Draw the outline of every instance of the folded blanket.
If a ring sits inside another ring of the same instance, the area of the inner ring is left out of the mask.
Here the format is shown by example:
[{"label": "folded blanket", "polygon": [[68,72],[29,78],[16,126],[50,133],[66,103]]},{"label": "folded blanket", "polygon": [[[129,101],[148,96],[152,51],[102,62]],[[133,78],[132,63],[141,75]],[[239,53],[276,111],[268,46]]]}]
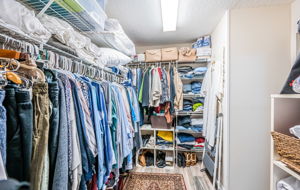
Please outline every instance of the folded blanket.
[{"label": "folded blanket", "polygon": [[285,178],[281,180],[277,183],[277,190],[299,190],[300,188],[300,181],[295,178],[291,176],[286,178]]}]

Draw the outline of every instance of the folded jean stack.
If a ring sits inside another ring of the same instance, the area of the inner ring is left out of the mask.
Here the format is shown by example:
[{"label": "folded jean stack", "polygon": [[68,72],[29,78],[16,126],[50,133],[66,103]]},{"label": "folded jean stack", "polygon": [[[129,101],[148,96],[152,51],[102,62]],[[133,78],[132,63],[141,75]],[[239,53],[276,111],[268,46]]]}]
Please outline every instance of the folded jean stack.
[{"label": "folded jean stack", "polygon": [[203,137],[199,137],[197,138],[190,134],[184,133],[179,133],[177,136],[177,144],[178,148],[182,149],[191,150],[203,150],[204,146],[205,139]]},{"label": "folded jean stack", "polygon": [[184,99],[183,102],[183,110],[181,111],[188,112],[199,112],[203,111],[203,105],[204,99],[202,97],[199,97],[195,98],[191,99],[193,100],[188,99]]},{"label": "folded jean stack", "polygon": [[[181,70],[181,66],[178,70],[180,74],[181,78],[189,79],[200,78],[204,77],[205,74],[207,70],[207,67],[199,67],[192,69],[187,68],[190,66],[184,66],[183,70],[182,68]],[[192,68],[191,66],[190,68]]]},{"label": "folded jean stack", "polygon": [[203,119],[201,118],[192,118],[192,120],[190,116],[181,116],[183,117],[178,117],[178,123],[177,130],[185,132],[183,131],[189,132],[187,131],[198,132],[202,132],[203,126]]},{"label": "folded jean stack", "polygon": [[183,111],[192,111],[193,107],[193,101],[192,100],[184,99],[183,102]]},{"label": "folded jean stack", "polygon": [[199,82],[196,81],[186,84],[183,85],[183,93],[186,94],[200,94],[202,84]]}]

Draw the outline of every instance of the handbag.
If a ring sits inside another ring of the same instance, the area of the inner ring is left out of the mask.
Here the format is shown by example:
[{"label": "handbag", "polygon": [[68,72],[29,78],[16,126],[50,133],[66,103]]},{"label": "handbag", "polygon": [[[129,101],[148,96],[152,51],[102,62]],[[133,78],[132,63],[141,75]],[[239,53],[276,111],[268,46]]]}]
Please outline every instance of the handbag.
[{"label": "handbag", "polygon": [[138,158],[139,162],[140,165],[144,167],[146,166],[146,158],[145,153],[148,151],[144,150],[139,156]]},{"label": "handbag", "polygon": [[163,48],[162,51],[162,61],[169,61],[178,60],[178,51],[176,47],[172,48]]},{"label": "handbag", "polygon": [[179,49],[179,57],[178,61],[181,62],[194,62],[196,59],[196,49],[192,49],[187,47],[183,47]]},{"label": "handbag", "polygon": [[161,60],[161,49],[154,49],[152,50],[146,50],[146,57],[145,55],[146,61],[144,62],[160,62]]}]

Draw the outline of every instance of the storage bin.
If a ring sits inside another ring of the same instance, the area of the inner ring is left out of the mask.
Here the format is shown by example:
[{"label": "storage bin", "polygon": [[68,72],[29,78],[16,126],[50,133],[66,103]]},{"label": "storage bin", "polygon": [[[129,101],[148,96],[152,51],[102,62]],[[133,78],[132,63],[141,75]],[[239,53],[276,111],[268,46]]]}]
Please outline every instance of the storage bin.
[{"label": "storage bin", "polygon": [[84,20],[85,20],[88,26],[89,24],[92,29],[93,27],[93,31],[104,31],[105,21],[107,18],[107,16],[103,9],[100,5],[96,0],[88,0],[90,1],[82,0],[56,0],[56,4],[57,3],[62,7],[71,12],[76,14]]},{"label": "storage bin", "polygon": [[179,51],[179,57],[178,61],[181,62],[194,62],[196,59],[196,49],[192,49],[187,47],[182,47],[184,48],[180,48]]},{"label": "storage bin", "polygon": [[151,122],[152,128],[169,129],[172,127],[168,124],[167,125],[167,121],[165,117],[166,116],[151,116],[151,120],[150,118]]},{"label": "storage bin", "polygon": [[146,50],[145,55],[145,57],[146,61],[144,62],[160,62],[161,60],[161,49],[154,49],[152,50]]},{"label": "storage bin", "polygon": [[275,132],[273,132],[271,133],[273,138],[275,147],[277,152],[280,156],[281,157],[280,160],[281,161],[287,165],[287,166],[296,171],[299,173],[300,173],[300,139],[293,137],[281,133]]},{"label": "storage bin", "polygon": [[173,61],[178,60],[178,51],[176,47],[172,47],[174,48],[163,48],[162,51],[162,61]]}]

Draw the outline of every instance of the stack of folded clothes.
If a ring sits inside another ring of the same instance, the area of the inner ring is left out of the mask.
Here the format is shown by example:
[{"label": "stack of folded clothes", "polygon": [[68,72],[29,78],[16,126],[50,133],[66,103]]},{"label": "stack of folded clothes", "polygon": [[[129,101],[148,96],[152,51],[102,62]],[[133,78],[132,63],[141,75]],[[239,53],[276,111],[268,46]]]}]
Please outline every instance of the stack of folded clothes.
[{"label": "stack of folded clothes", "polygon": [[173,132],[169,131],[159,131],[157,134],[156,145],[160,147],[161,148],[169,148],[173,146]]},{"label": "stack of folded clothes", "polygon": [[195,118],[191,119],[191,125],[196,128],[202,128],[203,126],[203,119],[201,118]]},{"label": "stack of folded clothes", "polygon": [[191,66],[181,66],[177,69],[180,74],[186,74],[194,70],[193,69]]},{"label": "stack of folded clothes", "polygon": [[178,117],[178,123],[177,127],[176,127],[178,131],[183,131],[202,132],[203,126],[203,119],[201,118],[198,119],[196,118],[191,119],[190,116],[184,116],[182,117]]},{"label": "stack of folded clothes", "polygon": [[189,150],[199,150],[203,149],[204,145],[205,139],[201,137],[197,138],[196,139],[193,135],[185,133],[179,133],[178,135],[177,144],[181,148]]},{"label": "stack of folded clothes", "polygon": [[142,135],[143,148],[144,147],[150,148],[154,147],[155,141],[154,136],[148,135]]},{"label": "stack of folded clothes", "polygon": [[186,73],[180,73],[182,78],[189,78],[187,79],[199,78],[204,77],[205,74],[207,70],[207,67],[198,67]]},{"label": "stack of folded clothes", "polygon": [[192,100],[184,99],[183,102],[183,111],[192,111],[193,109],[193,101]]},{"label": "stack of folded clothes", "polygon": [[182,116],[178,117],[178,121],[177,123],[180,127],[181,126],[187,127],[191,125],[191,120],[190,116]]},{"label": "stack of folded clothes", "polygon": [[192,82],[191,85],[193,95],[194,94],[200,94],[202,84],[199,82]]},{"label": "stack of folded clothes", "polygon": [[194,109],[191,109],[195,112],[203,111],[204,107],[203,102],[204,104],[204,99],[199,97],[200,98],[193,98],[193,104],[192,108]]},{"label": "stack of folded clothes", "polygon": [[167,166],[172,166],[173,164],[173,160],[174,162],[173,157],[173,152],[169,151],[168,152],[167,150],[165,159],[166,163]]},{"label": "stack of folded clothes", "polygon": [[192,84],[190,83],[186,84],[183,84],[183,93],[185,94],[192,93]]}]

